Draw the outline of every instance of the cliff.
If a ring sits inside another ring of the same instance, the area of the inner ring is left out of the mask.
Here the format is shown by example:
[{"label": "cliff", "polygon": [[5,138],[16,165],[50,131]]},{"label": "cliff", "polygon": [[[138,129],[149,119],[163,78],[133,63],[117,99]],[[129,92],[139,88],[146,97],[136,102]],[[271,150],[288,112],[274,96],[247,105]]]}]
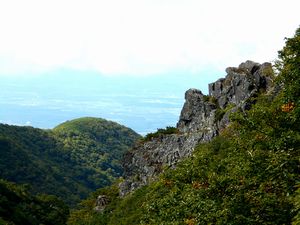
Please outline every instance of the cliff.
[{"label": "cliff", "polygon": [[250,61],[246,61],[237,67],[229,67],[225,70],[227,74],[225,78],[220,79],[213,83],[209,84],[209,95],[204,95],[200,90],[194,89],[188,90],[185,94],[185,101],[177,126],[179,132],[175,134],[163,135],[146,142],[137,145],[125,155],[123,162],[124,170],[124,180],[120,185],[120,195],[123,196],[139,187],[145,185],[150,181],[156,178],[157,175],[162,172],[165,167],[174,167],[177,162],[186,157],[191,155],[196,145],[200,143],[209,141],[215,136],[230,123],[229,115],[238,110],[249,110],[255,102],[254,98],[260,93],[269,92],[272,86],[273,71],[271,63],[265,63],[261,64]]}]

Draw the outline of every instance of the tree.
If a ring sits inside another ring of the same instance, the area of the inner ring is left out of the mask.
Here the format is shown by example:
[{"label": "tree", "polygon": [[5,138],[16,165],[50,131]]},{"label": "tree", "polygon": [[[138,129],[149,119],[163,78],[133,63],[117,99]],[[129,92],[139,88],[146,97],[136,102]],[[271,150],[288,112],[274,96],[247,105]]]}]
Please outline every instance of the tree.
[{"label": "tree", "polygon": [[300,26],[296,31],[294,37],[290,38],[286,38],[286,44],[284,48],[280,51],[278,53],[279,58],[276,63],[276,66],[280,73],[280,80],[284,86],[284,90],[285,100],[295,102],[295,104],[299,104],[300,90]]}]

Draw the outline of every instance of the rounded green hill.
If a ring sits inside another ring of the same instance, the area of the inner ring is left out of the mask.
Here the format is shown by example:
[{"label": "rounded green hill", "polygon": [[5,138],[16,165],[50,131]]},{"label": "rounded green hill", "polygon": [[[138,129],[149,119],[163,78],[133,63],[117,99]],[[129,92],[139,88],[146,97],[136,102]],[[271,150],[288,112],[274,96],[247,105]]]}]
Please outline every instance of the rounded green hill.
[{"label": "rounded green hill", "polygon": [[122,175],[123,170],[120,162],[124,153],[130,149],[141,136],[131,129],[114,122],[98,118],[85,117],[65,122],[59,125],[52,130],[43,130],[31,127],[23,127],[0,124],[0,177],[9,181],[20,183],[27,183],[31,185],[34,193],[45,193],[55,195],[60,197],[69,204],[74,205],[81,199],[87,197],[90,192],[102,187],[110,185],[112,181]]},{"label": "rounded green hill", "polygon": [[131,129],[112,121],[106,120],[101,118],[89,117],[84,117],[76,119],[67,121],[55,127],[53,131],[57,133],[65,133],[84,134],[98,141],[106,141],[111,138],[117,138],[121,142],[125,141],[127,144],[128,139],[136,139],[140,137],[136,132]]}]

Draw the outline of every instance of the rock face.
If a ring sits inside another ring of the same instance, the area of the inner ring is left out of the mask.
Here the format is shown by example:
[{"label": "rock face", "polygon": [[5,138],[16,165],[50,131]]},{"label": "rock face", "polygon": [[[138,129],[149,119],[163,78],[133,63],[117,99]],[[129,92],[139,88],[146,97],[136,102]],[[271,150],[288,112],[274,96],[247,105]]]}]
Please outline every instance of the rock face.
[{"label": "rock face", "polygon": [[227,74],[226,78],[220,79],[213,83],[209,84],[209,94],[217,99],[219,107],[224,108],[229,104],[233,104],[237,105],[242,103],[246,100],[250,98],[255,96],[260,91],[265,91],[271,85],[272,81],[271,77],[272,71],[272,67],[270,63],[265,63],[261,65],[257,63],[251,61],[247,61],[241,64],[238,68],[232,67],[228,67],[226,70]]},{"label": "rock face", "polygon": [[244,110],[248,110],[254,102],[252,98],[257,96],[260,93],[266,92],[272,85],[273,70],[270,63],[265,63],[261,64],[250,61],[246,61],[237,67],[230,67],[226,69],[227,74],[225,78],[220,79],[213,83],[209,84],[209,96],[203,95],[201,91],[196,89],[190,89],[185,94],[185,101],[177,126],[179,134],[161,135],[160,137],[138,145],[125,155],[123,164],[125,172],[124,175],[125,181],[120,184],[120,195],[123,196],[139,187],[141,187],[157,177],[162,171],[165,166],[174,167],[176,163],[191,154],[198,143],[210,141],[214,137],[220,133],[218,132],[229,124],[229,114],[239,109]]},{"label": "rock face", "polygon": [[217,108],[216,104],[212,102],[209,102],[207,96],[203,95],[202,92],[196,89],[189,89],[185,94],[185,103],[181,112],[180,119],[176,127],[183,133],[188,133],[203,132],[207,133],[212,132],[215,128],[214,117],[214,113]]},{"label": "rock face", "polygon": [[120,184],[120,193],[122,197],[127,193],[141,186],[146,184],[154,178],[158,174],[162,172],[164,166],[172,166],[181,159],[191,154],[194,148],[201,139],[203,139],[203,133],[196,133],[191,135],[187,134],[174,134],[161,136],[161,137],[138,145],[131,151],[126,154],[124,158],[125,181]]}]

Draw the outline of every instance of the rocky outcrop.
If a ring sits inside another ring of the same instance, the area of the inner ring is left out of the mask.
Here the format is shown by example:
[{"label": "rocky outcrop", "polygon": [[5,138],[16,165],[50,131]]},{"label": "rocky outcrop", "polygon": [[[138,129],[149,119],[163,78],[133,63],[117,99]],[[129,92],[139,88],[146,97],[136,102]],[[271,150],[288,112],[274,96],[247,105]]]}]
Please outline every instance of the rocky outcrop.
[{"label": "rocky outcrop", "polygon": [[142,143],[137,146],[131,151],[126,154],[124,158],[125,181],[120,184],[120,192],[122,196],[131,191],[142,185],[146,184],[162,172],[164,166],[173,166],[181,159],[191,154],[197,144],[198,144],[199,140],[205,139],[203,138],[204,133],[198,132],[200,133],[188,134],[178,134],[164,135],[160,137],[144,143]]},{"label": "rocky outcrop", "polygon": [[165,166],[174,167],[178,161],[192,154],[195,147],[199,143],[208,141],[220,133],[218,132],[229,124],[229,115],[233,112],[239,109],[244,110],[248,110],[255,101],[254,98],[260,93],[266,92],[272,85],[272,77],[273,71],[270,63],[265,63],[261,64],[250,61],[246,61],[237,67],[230,67],[225,70],[227,74],[225,78],[220,79],[213,83],[209,84],[209,96],[204,95],[200,90],[194,89],[188,90],[185,94],[185,101],[177,126],[179,132],[177,134],[163,135],[146,142],[139,144],[125,155],[123,164],[125,172],[124,175],[125,180],[120,185],[120,194],[123,196],[137,188],[146,184],[157,177],[162,171]]},{"label": "rocky outcrop", "polygon": [[273,71],[270,63],[259,64],[251,61],[247,61],[244,63],[240,64],[238,68],[232,67],[226,68],[227,76],[213,83],[209,84],[209,95],[217,99],[218,106],[223,109],[227,107],[228,104],[233,104],[237,105],[242,104],[248,99],[257,95],[257,93],[266,91],[270,87],[272,83],[272,75]]},{"label": "rocky outcrop", "polygon": [[105,195],[99,195],[97,198],[96,203],[96,207],[93,209],[97,212],[103,212],[106,206],[108,205],[109,201],[108,197]]},{"label": "rocky outcrop", "polygon": [[214,119],[214,113],[217,108],[217,106],[214,102],[210,102],[208,96],[203,95],[201,91],[196,89],[189,89],[185,94],[185,103],[181,112],[180,118],[177,127],[181,133],[191,133],[200,132],[209,133],[216,130]]}]

